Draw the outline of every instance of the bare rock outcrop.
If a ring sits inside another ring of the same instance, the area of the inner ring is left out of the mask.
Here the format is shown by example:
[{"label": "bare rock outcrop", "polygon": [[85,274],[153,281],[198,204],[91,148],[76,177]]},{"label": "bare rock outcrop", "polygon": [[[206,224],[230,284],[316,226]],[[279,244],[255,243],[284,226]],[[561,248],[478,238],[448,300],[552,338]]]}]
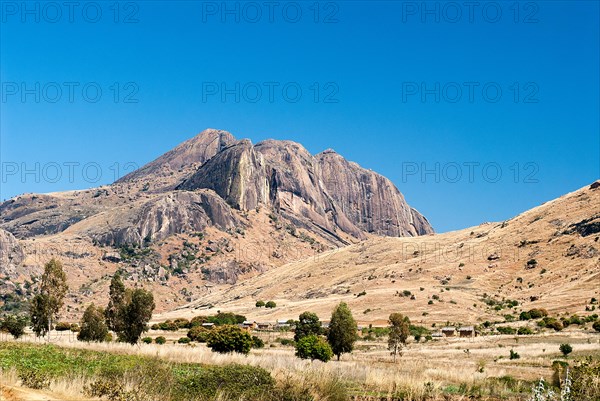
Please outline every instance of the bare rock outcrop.
[{"label": "bare rock outcrop", "polygon": [[10,233],[4,230],[0,229],[0,274],[10,276],[14,276],[18,267],[25,260],[25,254],[17,239]]}]

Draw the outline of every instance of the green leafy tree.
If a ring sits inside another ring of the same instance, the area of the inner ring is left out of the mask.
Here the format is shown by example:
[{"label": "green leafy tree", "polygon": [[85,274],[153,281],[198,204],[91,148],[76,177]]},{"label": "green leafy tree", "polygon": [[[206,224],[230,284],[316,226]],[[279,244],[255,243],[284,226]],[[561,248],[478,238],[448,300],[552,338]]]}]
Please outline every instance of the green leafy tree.
[{"label": "green leafy tree", "polygon": [[358,337],[356,323],[349,308],[346,303],[342,302],[335,308],[332,314],[327,338],[333,352],[339,361],[342,354],[351,352]]},{"label": "green leafy tree", "polygon": [[313,334],[302,337],[296,344],[296,356],[303,359],[320,360],[327,363],[333,356],[333,352],[331,347],[324,338]]},{"label": "green leafy tree", "polygon": [[406,342],[410,334],[410,321],[408,317],[398,313],[392,313],[389,317],[388,324],[389,322],[388,349],[393,356],[395,363],[397,354],[402,354],[402,349]]},{"label": "green leafy tree", "polygon": [[207,341],[207,345],[213,352],[226,353],[235,352],[245,354],[249,353],[253,343],[252,337],[247,332],[236,326],[229,325],[225,325],[212,329]]},{"label": "green leafy tree", "polygon": [[566,343],[562,344],[560,344],[559,349],[564,356],[566,356],[572,352],[573,350],[572,346],[570,344]]},{"label": "green leafy tree", "polygon": [[595,331],[600,332],[600,320],[598,320],[594,322],[592,326]]},{"label": "green leafy tree", "polygon": [[117,272],[112,276],[109,292],[109,302],[105,312],[106,323],[109,329],[117,333],[122,332],[125,326],[124,315],[126,296],[126,289],[119,272]]},{"label": "green leafy tree", "polygon": [[155,305],[152,293],[143,289],[130,289],[126,288],[118,271],[112,278],[109,291],[109,303],[104,313],[106,321],[107,327],[116,333],[119,341],[135,344],[139,341],[142,333],[148,331],[147,324],[151,318]]},{"label": "green leafy tree", "polygon": [[100,342],[105,341],[108,331],[105,321],[104,315],[104,311],[102,308],[96,307],[93,303],[88,306],[84,313],[80,323],[80,330],[77,336],[77,340],[81,341],[92,342],[90,341]]},{"label": "green leafy tree", "polygon": [[61,308],[64,304],[64,298],[68,290],[68,286],[66,282],[66,275],[63,269],[61,262],[53,258],[44,267],[44,271],[40,280],[39,293],[33,299],[30,306],[31,327],[38,337],[47,334],[53,326],[53,321],[57,319]]},{"label": "green leafy tree", "polygon": [[265,305],[266,308],[275,308],[277,306],[275,302],[273,301],[268,301]]},{"label": "green leafy tree", "polygon": [[25,331],[24,330],[27,325],[27,317],[23,316],[11,315],[7,315],[2,321],[0,327],[3,330],[9,333],[16,339],[17,339],[24,335]]},{"label": "green leafy tree", "polygon": [[155,307],[154,299],[152,293],[143,289],[139,289],[127,290],[126,302],[123,308],[124,325],[121,331],[117,332],[118,340],[132,344],[136,344],[140,338],[142,333],[148,331],[148,323],[152,316],[152,313]]},{"label": "green leafy tree", "polygon": [[315,313],[307,312],[303,312],[299,317],[299,319],[295,326],[295,330],[294,341],[298,342],[300,339],[309,335],[321,335],[323,331],[322,327],[321,322],[318,317]]},{"label": "green leafy tree", "polygon": [[265,306],[265,302],[261,300],[260,300],[256,302],[255,306],[259,308],[263,307]]}]

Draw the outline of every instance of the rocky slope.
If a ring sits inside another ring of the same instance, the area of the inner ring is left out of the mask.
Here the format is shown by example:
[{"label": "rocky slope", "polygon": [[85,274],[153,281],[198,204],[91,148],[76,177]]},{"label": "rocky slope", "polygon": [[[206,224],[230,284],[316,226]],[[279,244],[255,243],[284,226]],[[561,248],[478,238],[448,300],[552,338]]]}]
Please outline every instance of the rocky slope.
[{"label": "rocky slope", "polygon": [[208,129],[111,185],[85,190],[46,194],[24,194],[0,204],[0,274],[12,274],[14,279],[23,281],[40,272],[44,263],[51,257],[59,257],[63,261],[76,288],[72,287],[71,300],[73,309],[84,300],[104,295],[108,276],[117,269],[126,270],[128,279],[151,285],[158,294],[160,308],[165,309],[191,300],[219,283],[234,283],[280,265],[376,236],[413,236],[432,233],[433,229],[424,217],[409,206],[397,188],[386,178],[350,162],[330,151],[314,156],[299,144],[289,141],[267,140],[254,145],[248,140],[236,140],[229,132]]},{"label": "rocky slope", "polygon": [[[591,314],[591,298],[600,299],[600,181],[535,208],[505,222],[489,223],[453,232],[428,236],[396,238],[375,238],[298,261],[294,261],[232,286],[223,286],[183,308],[161,316],[156,319],[211,313],[206,304],[221,310],[234,311],[256,321],[271,321],[294,318],[304,311],[314,311],[327,321],[334,306],[341,301],[348,303],[357,319],[365,323],[385,324],[390,313],[400,312],[409,316],[413,322],[444,324],[448,321],[458,323],[481,323],[485,321],[504,321],[506,315],[519,316],[519,311],[545,307],[553,316],[576,313],[582,315]],[[274,300],[278,304],[276,309],[255,308],[256,300]],[[508,301],[518,301],[517,307],[508,306]]]}]

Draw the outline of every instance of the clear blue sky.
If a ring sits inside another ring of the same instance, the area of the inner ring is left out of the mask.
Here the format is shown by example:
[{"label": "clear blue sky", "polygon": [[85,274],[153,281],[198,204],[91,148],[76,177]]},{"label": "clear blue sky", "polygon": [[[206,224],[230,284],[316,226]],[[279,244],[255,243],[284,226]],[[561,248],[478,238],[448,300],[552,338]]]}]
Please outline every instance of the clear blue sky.
[{"label": "clear blue sky", "polygon": [[[314,154],[331,147],[349,159],[391,178],[412,205],[428,217],[438,232],[506,219],[539,204],[586,185],[600,177],[599,76],[599,9],[597,1],[482,2],[471,11],[463,2],[428,2],[424,11],[421,2],[379,1],[301,2],[267,5],[263,2],[228,2],[225,11],[221,2],[119,2],[81,2],[74,8],[55,9],[43,2],[30,2],[24,10],[20,2],[1,2],[1,161],[0,200],[26,192],[48,192],[91,187],[112,182],[134,163],[140,166],[208,127],[223,129],[256,142],[268,138],[296,140]],[[422,176],[423,169],[434,171]]]}]

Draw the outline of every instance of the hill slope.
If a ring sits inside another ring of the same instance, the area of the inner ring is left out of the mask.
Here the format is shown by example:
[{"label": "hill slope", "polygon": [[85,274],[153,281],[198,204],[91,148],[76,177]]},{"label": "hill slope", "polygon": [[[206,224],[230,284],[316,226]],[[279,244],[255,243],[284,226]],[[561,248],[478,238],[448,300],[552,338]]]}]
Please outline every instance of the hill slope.
[{"label": "hill slope", "polygon": [[[342,300],[348,303],[359,321],[383,324],[391,312],[407,313],[413,321],[474,323],[502,318],[504,314],[518,314],[519,310],[540,307],[548,309],[552,314],[584,312],[592,297],[600,298],[600,183],[596,183],[537,207],[505,222],[489,223],[455,232],[410,238],[373,238],[363,242],[290,263],[230,287],[224,287],[165,317],[209,313],[206,305],[214,305],[215,309],[236,311],[258,321],[295,318],[305,310],[317,312],[322,319],[328,319],[333,306]],[[278,307],[272,310],[255,308],[254,303],[259,300],[276,300]],[[504,304],[501,310],[494,310],[504,300],[517,300],[520,306],[512,310]]]}]

